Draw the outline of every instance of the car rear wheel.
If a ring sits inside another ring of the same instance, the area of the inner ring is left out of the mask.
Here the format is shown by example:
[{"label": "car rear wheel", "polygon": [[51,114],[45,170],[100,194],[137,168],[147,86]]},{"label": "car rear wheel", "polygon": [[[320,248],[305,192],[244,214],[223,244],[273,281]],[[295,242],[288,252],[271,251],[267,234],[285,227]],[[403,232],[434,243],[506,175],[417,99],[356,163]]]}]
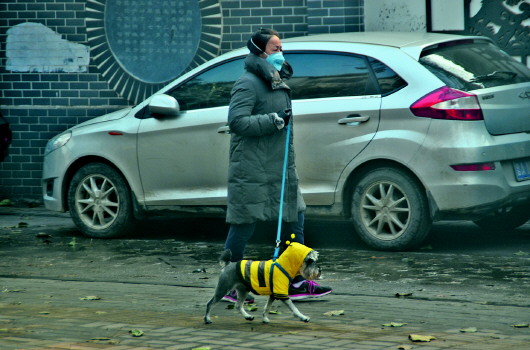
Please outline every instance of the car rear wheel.
[{"label": "car rear wheel", "polygon": [[513,230],[529,221],[530,217],[530,209],[528,204],[524,205],[503,208],[496,211],[492,214],[482,219],[474,221],[474,223],[483,229],[488,231],[509,230]]},{"label": "car rear wheel", "polygon": [[125,180],[115,169],[108,165],[101,163],[91,163],[80,168],[74,176],[70,184],[68,195],[69,210],[75,224],[87,236],[98,238],[110,238],[120,236],[131,231],[134,227],[135,223],[130,192]]},{"label": "car rear wheel", "polygon": [[420,244],[430,231],[432,221],[430,217],[426,198],[422,188],[417,182],[404,172],[396,168],[386,167],[371,170],[363,174],[357,184],[352,197],[352,218],[354,227],[363,241],[375,249],[393,251],[410,249]]}]

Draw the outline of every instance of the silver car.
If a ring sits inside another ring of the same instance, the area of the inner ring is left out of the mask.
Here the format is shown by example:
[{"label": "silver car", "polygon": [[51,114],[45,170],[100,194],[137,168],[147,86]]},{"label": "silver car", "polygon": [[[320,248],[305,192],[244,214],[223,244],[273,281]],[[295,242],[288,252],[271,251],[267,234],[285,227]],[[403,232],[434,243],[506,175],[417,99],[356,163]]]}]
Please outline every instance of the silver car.
[{"label": "silver car", "polygon": [[[459,219],[471,220],[485,228],[513,229],[525,223],[530,217],[530,70],[500,50],[488,38],[425,33],[370,33],[366,32],[308,36],[283,40],[284,55],[294,69],[294,76],[287,82],[292,89],[297,165],[308,216],[330,216],[351,219],[354,231],[371,247],[382,250],[405,250],[418,245],[428,235],[433,221]],[[69,211],[79,230],[92,237],[114,237],[133,230],[136,222],[147,214],[170,212],[174,214],[215,216],[225,214],[230,130],[226,125],[231,86],[243,71],[243,60],[249,51],[241,49],[220,56],[183,75],[137,106],[92,119],[65,131],[49,141],[46,147],[42,181],[44,202],[47,208],[56,211]]]}]

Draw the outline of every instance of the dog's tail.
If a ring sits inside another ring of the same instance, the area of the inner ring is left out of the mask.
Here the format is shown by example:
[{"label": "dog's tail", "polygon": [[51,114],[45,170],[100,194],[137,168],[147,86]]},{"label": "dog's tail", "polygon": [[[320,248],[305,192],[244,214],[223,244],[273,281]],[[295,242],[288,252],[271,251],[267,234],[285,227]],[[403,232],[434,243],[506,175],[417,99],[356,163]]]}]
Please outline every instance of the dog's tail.
[{"label": "dog's tail", "polygon": [[232,254],[230,249],[226,249],[221,255],[219,258],[219,263],[223,268],[229,264],[231,260]]}]

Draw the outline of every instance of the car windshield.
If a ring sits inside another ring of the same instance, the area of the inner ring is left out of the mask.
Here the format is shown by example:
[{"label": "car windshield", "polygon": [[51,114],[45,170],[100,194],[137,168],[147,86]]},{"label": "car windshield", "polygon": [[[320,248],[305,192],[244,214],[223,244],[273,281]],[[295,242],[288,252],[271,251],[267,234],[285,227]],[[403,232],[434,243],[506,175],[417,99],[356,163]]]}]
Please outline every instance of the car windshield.
[{"label": "car windshield", "polygon": [[493,87],[530,81],[530,70],[510,56],[491,43],[483,40],[478,41],[472,40],[463,40],[435,45],[423,51],[419,62],[428,69],[448,86],[465,91]]}]

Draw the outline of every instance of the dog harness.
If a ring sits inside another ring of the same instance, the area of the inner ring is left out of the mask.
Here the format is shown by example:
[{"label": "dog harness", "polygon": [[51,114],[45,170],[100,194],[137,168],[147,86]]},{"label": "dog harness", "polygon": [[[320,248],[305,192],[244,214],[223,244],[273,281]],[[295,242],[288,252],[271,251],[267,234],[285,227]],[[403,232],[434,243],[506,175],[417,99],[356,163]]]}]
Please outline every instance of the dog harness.
[{"label": "dog harness", "polygon": [[239,276],[244,282],[249,290],[255,294],[260,295],[271,295],[277,299],[289,299],[288,290],[292,279],[298,274],[304,260],[312,249],[296,242],[292,242],[277,260],[258,261],[246,260],[239,261],[237,272]]}]

